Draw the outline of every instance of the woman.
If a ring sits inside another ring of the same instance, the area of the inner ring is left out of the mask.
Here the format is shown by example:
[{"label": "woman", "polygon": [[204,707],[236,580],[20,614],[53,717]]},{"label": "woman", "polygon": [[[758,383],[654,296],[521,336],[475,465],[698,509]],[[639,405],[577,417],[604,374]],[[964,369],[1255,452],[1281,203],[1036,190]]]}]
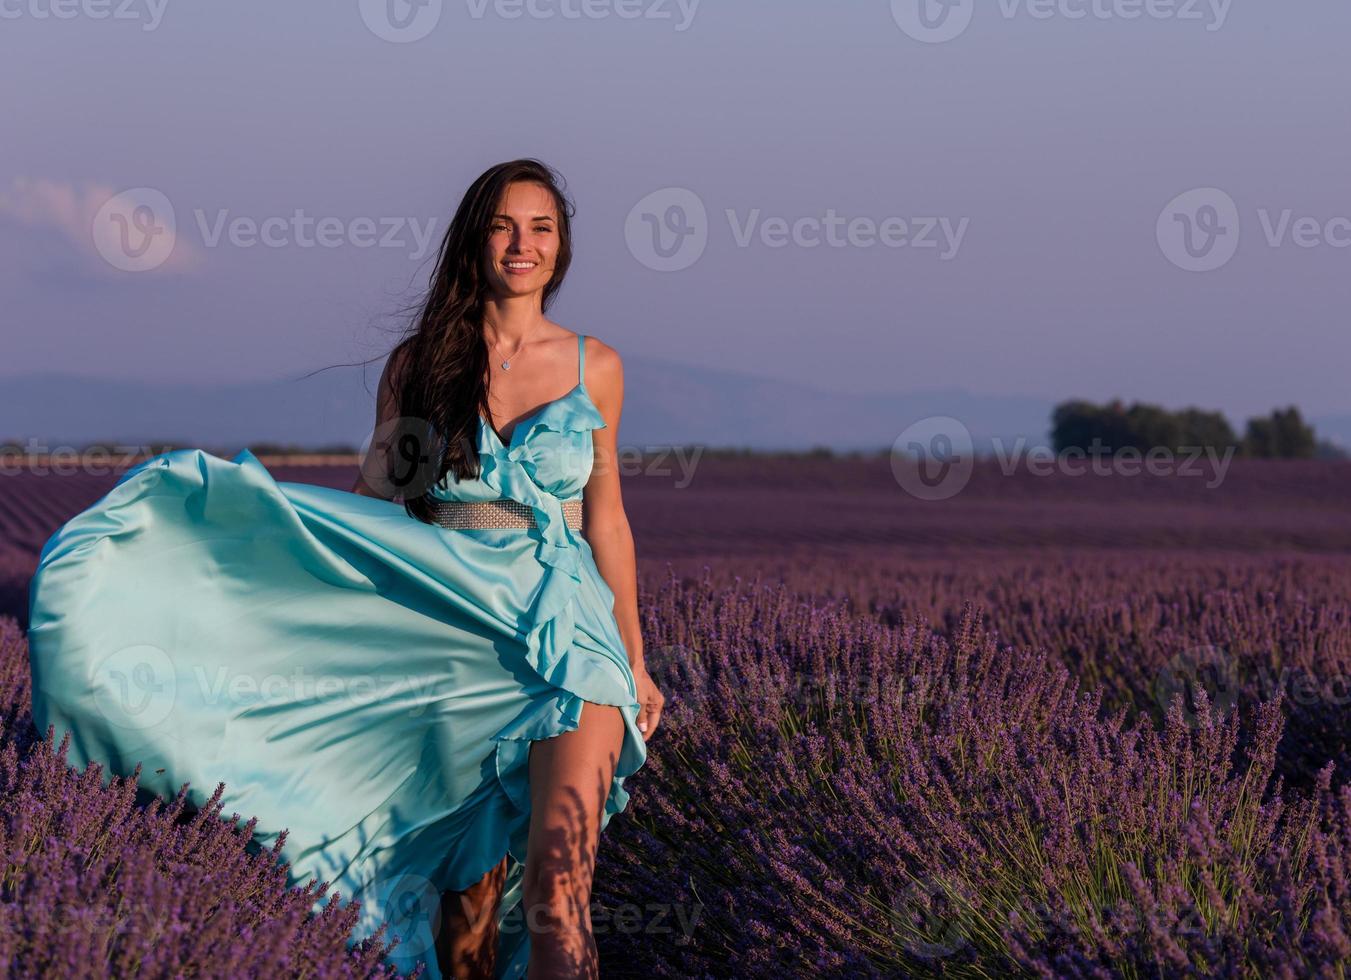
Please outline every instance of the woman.
[{"label": "woman", "polygon": [[376,433],[352,493],[273,480],[247,449],[230,463],[194,449],[165,453],[130,470],[106,497],[68,523],[45,545],[31,589],[30,636],[36,723],[72,733],[71,763],[97,761],[121,773],[143,764],[142,786],[166,796],[188,781],[196,804],[225,781],[224,811],[257,816],[260,844],[284,829],[293,883],[317,877],[364,905],[354,942],[388,920],[402,940],[390,958],[403,969],[425,962],[428,977],[522,976],[598,976],[589,912],[591,880],[599,834],[629,800],[622,781],[642,766],[665,700],[645,671],[638,621],[633,542],[621,502],[615,452],[622,397],[621,361],[613,349],[544,318],[571,261],[570,206],[551,171],[536,160],[493,166],[470,186],[447,232],[416,328],[392,352],[379,383]]}]

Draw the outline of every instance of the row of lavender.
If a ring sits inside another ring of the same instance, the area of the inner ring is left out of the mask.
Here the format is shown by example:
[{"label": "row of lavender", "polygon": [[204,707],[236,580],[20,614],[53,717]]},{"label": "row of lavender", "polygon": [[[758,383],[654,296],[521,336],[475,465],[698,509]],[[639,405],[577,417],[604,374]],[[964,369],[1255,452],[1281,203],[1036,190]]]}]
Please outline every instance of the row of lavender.
[{"label": "row of lavender", "polygon": [[[1190,723],[1195,690],[1202,689],[1220,711],[1235,708],[1244,722],[1243,738],[1253,731],[1257,707],[1280,696],[1286,721],[1277,749],[1277,770],[1287,781],[1307,788],[1327,761],[1336,760],[1335,782],[1351,778],[1351,555],[1287,552],[1266,553],[1101,549],[1020,551],[990,546],[983,550],[852,549],[840,557],[760,559],[756,572],[802,596],[845,603],[852,611],[887,626],[921,619],[948,633],[958,626],[968,602],[997,641],[1023,650],[1044,651],[1055,664],[1065,667],[1081,690],[1101,692],[1106,707],[1161,720],[1174,694],[1184,694],[1184,718]],[[721,586],[732,586],[746,569],[742,562],[686,562],[671,566]]]},{"label": "row of lavender", "polygon": [[[1351,962],[1347,894],[1349,609],[1351,514],[1341,473],[1300,465],[1238,468],[1217,488],[1186,480],[1000,477],[979,469],[961,497],[932,504],[901,496],[882,465],[805,469],[798,460],[710,464],[678,491],[648,472],[625,487],[645,569],[643,602],[649,666],[672,701],[647,766],[635,779],[632,807],[603,840],[594,920],[607,975],[1005,975],[1011,972],[1093,976],[1344,975]],[[142,859],[172,897],[177,848],[231,880],[253,880],[237,832],[197,845],[155,825],[44,759],[25,777],[26,657],[15,636],[6,644],[4,800],[49,799],[48,825],[77,827],[62,806],[171,844]],[[8,831],[4,903],[44,908],[59,876],[78,882],[75,900],[25,918],[8,951],[38,948],[75,908],[119,931],[102,934],[107,953],[144,941],[105,898],[118,895],[115,869],[81,873],[82,838],[99,825],[66,835]],[[0,599],[23,605],[35,545],[56,518],[33,507],[50,493],[0,493],[0,518],[14,547],[0,554]],[[314,970],[378,970],[364,950],[344,959],[339,929],[293,940]],[[269,915],[288,906],[276,877],[247,893],[263,914],[242,928],[271,931]],[[220,900],[183,899],[175,921],[187,944]],[[677,585],[662,574],[666,557],[694,575]],[[750,575],[786,583],[786,592],[751,587]],[[203,948],[168,945],[162,954],[200,957]],[[36,846],[56,849],[50,867],[34,860]],[[30,864],[49,870],[28,878],[13,869]],[[98,804],[55,801],[97,795]]]},{"label": "row of lavender", "polygon": [[285,867],[274,852],[249,846],[255,820],[223,819],[216,795],[201,811],[188,811],[184,794],[172,801],[142,798],[134,778],[110,777],[94,765],[80,773],[65,764],[65,745],[38,738],[32,724],[28,654],[25,639],[12,618],[0,617],[0,971],[5,976],[66,978],[220,976],[359,978],[397,976],[383,961],[388,948],[384,934],[346,948],[359,910],[351,903],[331,894],[320,915],[310,914],[316,900],[329,893],[322,882],[287,890]]},{"label": "row of lavender", "polygon": [[[1345,754],[1327,756],[1295,787],[1279,778],[1292,701],[1277,690],[1212,711],[1202,683],[1162,710],[1112,709],[1106,691],[1131,692],[1134,673],[1100,671],[1103,688],[1085,688],[1065,666],[1066,643],[1050,652],[997,636],[973,609],[948,622],[949,604],[964,588],[998,606],[1003,588],[1028,605],[985,616],[1014,632],[1058,627],[1082,639],[1092,622],[1102,629],[1082,663],[1105,663],[1121,618],[1094,619],[1082,610],[1124,601],[1130,584],[1105,585],[1130,569],[1070,565],[1020,581],[1015,570],[980,560],[893,587],[854,564],[855,597],[811,602],[786,587],[736,581],[736,565],[683,582],[645,575],[643,604],[648,663],[670,699],[659,740],[635,783],[631,809],[603,841],[593,920],[605,964],[657,976],[946,974],[1340,976],[1351,962],[1351,790],[1343,785]],[[28,729],[25,649],[12,628],[3,645],[5,708],[0,787],[4,802],[4,956],[80,975],[97,963],[133,964],[148,975],[172,973],[172,963],[274,964],[303,975],[380,975],[378,946],[342,950],[352,917],[335,904],[325,920],[304,920],[313,896],[287,891],[269,855],[249,855],[244,832],[221,821],[137,807],[126,783],[102,791],[96,777],[66,771],[49,743],[34,743]],[[1152,559],[1141,558],[1136,594],[1167,587],[1158,605],[1181,604],[1175,625],[1206,623],[1210,600],[1227,593],[1231,638],[1260,627],[1309,663],[1341,654],[1339,618],[1314,619],[1290,601],[1272,602],[1253,584],[1298,583],[1313,604],[1333,599],[1337,570],[1229,570],[1166,564],[1144,577]],[[1164,642],[1164,614],[1148,604],[1127,607]],[[905,604],[931,604],[938,629],[928,629]],[[1312,747],[1283,759],[1294,772]],[[835,587],[824,570],[816,591]]]},{"label": "row of lavender", "polygon": [[[1203,683],[1171,700],[1164,712],[1113,710],[1046,652],[1002,642],[970,608],[947,630],[930,630],[903,615],[895,625],[852,613],[846,601],[812,603],[786,588],[738,584],[732,567],[644,595],[649,665],[670,695],[660,750],[653,753],[631,815],[603,846],[598,892],[622,924],[598,935],[604,962],[639,964],[654,975],[1006,976],[1344,976],[1351,963],[1351,788],[1339,784],[1346,756],[1325,759],[1304,787],[1290,787],[1276,771],[1290,705],[1279,690],[1247,709],[1214,710]],[[1271,630],[1294,648],[1312,628],[1304,610],[1270,614],[1267,599],[1229,595],[1234,631]],[[1201,592],[1189,593],[1197,611],[1207,607]]]}]

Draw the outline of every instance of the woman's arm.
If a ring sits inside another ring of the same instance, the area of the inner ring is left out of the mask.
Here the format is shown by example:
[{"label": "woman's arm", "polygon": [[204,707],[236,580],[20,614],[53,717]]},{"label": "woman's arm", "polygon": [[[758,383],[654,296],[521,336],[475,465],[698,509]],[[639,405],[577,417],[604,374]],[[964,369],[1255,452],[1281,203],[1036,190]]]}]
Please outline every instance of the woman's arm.
[{"label": "woman's arm", "polygon": [[380,379],[377,394],[376,417],[370,446],[363,460],[356,480],[350,492],[384,499],[393,499],[390,459],[397,428],[395,421],[398,417],[397,386],[401,383],[403,358],[406,348],[398,346],[387,360]]},{"label": "woman's arm", "polygon": [[606,428],[593,430],[594,460],[593,469],[583,495],[584,535],[593,552],[598,570],[615,596],[614,615],[631,665],[636,668],[643,666],[644,658],[637,605],[636,554],[634,542],[622,501],[617,460],[617,435],[623,403],[623,366],[618,353],[595,337],[587,341],[587,388],[606,423]]},{"label": "woman's arm", "polygon": [[593,338],[588,343],[587,363],[592,380],[586,386],[607,427],[593,430],[594,462],[583,498],[584,535],[595,557],[597,569],[615,596],[614,615],[633,672],[639,709],[636,724],[646,741],[650,740],[659,725],[665,698],[646,670],[637,603],[636,558],[633,538],[622,503],[617,458],[617,438],[623,398],[623,374],[621,358],[612,348]]}]

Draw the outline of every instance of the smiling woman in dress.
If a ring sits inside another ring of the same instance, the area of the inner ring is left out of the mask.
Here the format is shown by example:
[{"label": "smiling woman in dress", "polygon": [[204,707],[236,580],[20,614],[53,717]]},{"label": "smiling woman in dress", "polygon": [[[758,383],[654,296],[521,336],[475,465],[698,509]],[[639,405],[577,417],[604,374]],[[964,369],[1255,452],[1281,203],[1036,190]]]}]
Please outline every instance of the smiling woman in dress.
[{"label": "smiling woman in dress", "polygon": [[[73,734],[67,762],[129,776],[139,763],[143,790],[169,798],[188,783],[188,804],[201,808],[221,783],[221,811],[255,817],[254,845],[276,844],[293,888],[317,879],[331,885],[313,908],[319,914],[335,893],[362,904],[351,944],[389,923],[393,966],[437,977],[597,977],[589,904],[598,837],[630,798],[623,781],[643,766],[664,702],[644,666],[636,598],[634,545],[621,500],[615,453],[623,392],[621,361],[613,349],[543,316],[570,263],[570,206],[545,165],[522,159],[492,167],[470,186],[451,223],[420,314],[387,360],[377,394],[377,430],[353,491],[276,480],[248,449],[229,462],[197,449],[171,450],[128,470],[105,497],[63,525],[44,546],[30,589],[29,647],[35,724]],[[520,906],[525,928],[504,926]]]},{"label": "smiling woman in dress", "polygon": [[[593,616],[612,615],[640,705],[636,726],[649,739],[660,718],[663,697],[644,667],[638,612],[634,544],[622,503],[615,444],[623,400],[622,363],[616,351],[596,338],[580,336],[543,316],[571,261],[570,206],[547,167],[528,159],[494,167],[469,189],[448,232],[417,331],[394,349],[380,383],[375,440],[354,492],[380,495],[402,477],[410,515],[467,529],[485,512],[469,509],[486,497],[468,456],[485,449],[499,465],[524,468],[531,483],[558,483],[580,513],[587,548],[580,551],[583,574],[603,581],[614,597],[611,610],[592,609]],[[624,741],[625,720],[617,706],[582,702],[576,729],[529,742],[530,824],[523,890],[532,938],[530,977],[595,975],[595,947],[590,932],[589,897],[601,819]],[[498,941],[496,910],[508,872],[506,857],[470,888],[447,895],[439,944],[442,968],[466,977],[488,968]],[[449,434],[438,471],[424,468],[430,454],[417,454],[423,465],[400,473],[397,437],[409,433],[409,418]],[[599,413],[581,441],[532,447],[531,438],[550,439],[544,420],[573,404],[583,413]],[[432,493],[417,494],[430,481]]]}]

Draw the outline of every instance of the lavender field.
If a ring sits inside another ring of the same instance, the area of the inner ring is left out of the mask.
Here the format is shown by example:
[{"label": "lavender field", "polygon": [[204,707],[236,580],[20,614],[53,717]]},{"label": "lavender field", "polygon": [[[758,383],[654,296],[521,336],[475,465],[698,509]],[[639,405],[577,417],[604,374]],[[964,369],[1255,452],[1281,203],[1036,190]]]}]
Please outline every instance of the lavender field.
[{"label": "lavender field", "polygon": [[[701,458],[691,473],[657,462],[625,477],[625,496],[638,545],[647,666],[669,700],[646,766],[631,780],[632,802],[601,839],[593,918],[604,976],[713,977],[812,976],[1345,977],[1351,964],[1351,464],[1316,461],[1235,461],[1221,481],[1179,476],[1007,475],[988,464],[951,500],[920,501],[900,489],[885,458],[749,457]],[[22,622],[34,554],[57,524],[111,487],[112,478],[23,475],[0,478],[0,751],[5,873],[0,889],[0,957],[11,974],[381,976],[381,940],[345,950],[351,908],[341,896],[324,918],[306,919],[313,894],[287,890],[272,855],[247,846],[249,814],[188,813],[139,798],[129,783],[65,769],[54,746],[32,731]],[[274,469],[278,479],[350,487],[349,467]]]}]

